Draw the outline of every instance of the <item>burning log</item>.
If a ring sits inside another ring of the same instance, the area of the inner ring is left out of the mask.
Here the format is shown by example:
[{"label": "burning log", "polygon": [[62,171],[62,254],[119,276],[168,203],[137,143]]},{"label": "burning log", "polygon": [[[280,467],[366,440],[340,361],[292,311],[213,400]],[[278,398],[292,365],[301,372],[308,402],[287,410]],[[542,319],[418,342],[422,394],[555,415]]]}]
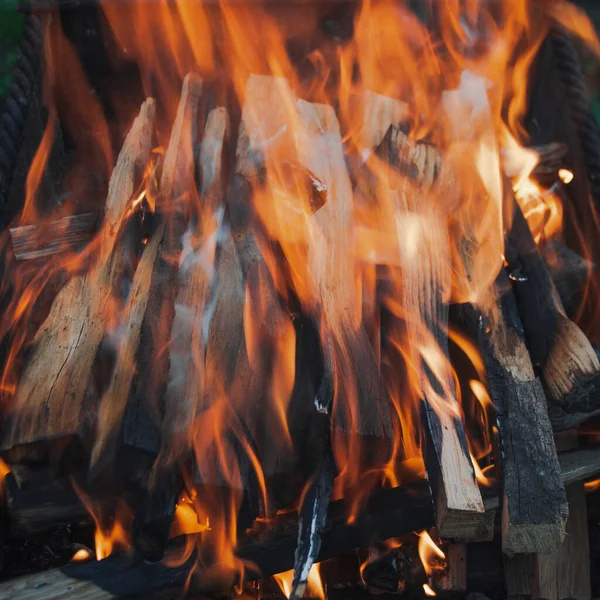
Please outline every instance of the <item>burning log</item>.
[{"label": "burning log", "polygon": [[502,545],[504,552],[511,554],[518,553],[546,552],[558,549],[563,542],[568,508],[544,393],[540,381],[536,378],[526,346],[516,303],[508,278],[502,269],[491,292],[493,309],[484,318],[472,307],[465,307],[463,311],[464,319],[478,343],[485,364],[499,431],[499,448],[496,454],[500,463],[503,484],[502,521]]},{"label": "burning log", "polygon": [[[449,242],[445,215],[439,213],[439,209],[423,208],[423,196],[435,186],[442,186],[440,154],[427,144],[411,142],[395,125],[388,130],[376,153],[394,169],[390,174],[387,193],[394,205],[399,254],[399,262],[402,272],[402,305],[406,315],[413,361],[420,373],[428,435],[427,469],[436,495],[437,529],[441,536],[468,539],[475,536],[485,515],[481,495],[476,481],[460,416],[456,409],[457,403],[448,355],[447,325],[448,321],[448,307],[442,299],[442,289],[449,286],[451,274],[448,262]],[[427,347],[439,354],[438,371],[434,373],[421,354]],[[409,242],[418,239],[418,248]],[[411,236],[407,235],[405,228],[411,228]]]},{"label": "burning log", "polygon": [[97,213],[86,213],[84,214],[67,216],[52,222],[46,226],[32,225],[19,226],[10,228],[10,234],[13,246],[14,255],[17,260],[30,260],[52,255],[65,250],[78,247],[91,240],[96,230],[98,218]]},{"label": "burning log", "polygon": [[[195,557],[178,567],[170,568],[163,565],[149,565],[141,561],[135,561],[123,553],[117,553],[102,561],[77,564],[16,579],[0,584],[0,596],[10,598],[27,592],[32,600],[66,600],[83,596],[92,600],[106,600],[114,598],[164,598],[167,591],[180,592],[188,580]],[[346,501],[340,500],[331,503],[327,515],[327,524],[323,531],[321,550],[316,560],[321,561],[388,538],[398,536],[416,529],[425,529],[433,525],[433,512],[427,482],[420,481],[401,487],[374,492],[368,499],[363,510],[352,524],[348,524]],[[245,572],[249,579],[266,576],[288,570],[292,567],[298,535],[297,513],[283,516],[280,524],[274,523],[271,531],[264,535],[243,540],[236,551],[237,556],[253,567]],[[202,570],[196,570],[190,581],[189,592],[201,594],[216,591],[204,578]]]},{"label": "burning log", "polygon": [[512,227],[507,240],[507,259],[512,270],[511,277],[529,350],[533,363],[540,367],[547,396],[551,421],[555,430],[567,429],[598,413],[600,409],[600,362],[589,340],[577,325],[567,317],[546,265],[534,241],[526,220],[516,202]]},{"label": "burning log", "polygon": [[7,450],[18,445],[75,434],[90,425],[86,407],[93,402],[94,393],[89,384],[94,360],[103,337],[108,316],[107,307],[112,295],[116,293],[122,267],[121,246],[117,239],[119,226],[134,192],[136,171],[144,168],[150,152],[155,104],[151,98],[144,103],[124,143],[111,178],[99,248],[99,254],[94,265],[87,274],[73,278],[59,293],[46,320],[36,335],[30,356],[21,376],[14,400],[11,421],[2,440],[2,449]]}]

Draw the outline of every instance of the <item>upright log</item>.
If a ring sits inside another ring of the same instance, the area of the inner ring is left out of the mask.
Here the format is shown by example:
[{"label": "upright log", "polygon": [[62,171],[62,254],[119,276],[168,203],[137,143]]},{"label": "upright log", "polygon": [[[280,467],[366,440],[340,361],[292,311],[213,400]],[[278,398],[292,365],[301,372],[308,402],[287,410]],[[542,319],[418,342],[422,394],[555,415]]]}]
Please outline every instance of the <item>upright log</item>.
[{"label": "upright log", "polygon": [[502,545],[504,552],[511,555],[517,553],[547,552],[559,548],[564,538],[568,506],[544,394],[540,381],[535,376],[524,338],[517,307],[507,275],[502,269],[489,298],[485,300],[484,317],[472,307],[465,307],[463,311],[464,318],[478,344],[485,365],[499,431],[499,446],[497,454],[502,476]]},{"label": "upright log", "polygon": [[[459,410],[449,361],[447,336],[448,308],[441,291],[449,288],[451,273],[449,259],[449,235],[444,210],[439,203],[430,205],[447,181],[439,153],[427,144],[413,142],[396,126],[391,126],[376,153],[390,165],[389,178],[379,191],[388,203],[384,218],[391,222],[398,246],[398,257],[402,275],[401,302],[406,318],[412,363],[419,374],[427,433],[427,469],[436,496],[437,526],[440,535],[462,539],[475,538],[485,516],[482,498],[475,477]],[[435,362],[426,361],[427,352],[435,352]]]},{"label": "upright log", "polygon": [[150,153],[155,103],[150,98],[143,105],[124,143],[111,178],[99,243],[99,250],[93,266],[87,274],[73,278],[59,293],[46,320],[36,335],[30,357],[21,375],[13,403],[11,421],[1,445],[3,450],[27,443],[74,434],[91,425],[90,410],[95,401],[90,382],[93,364],[104,333],[112,297],[116,293],[123,265],[121,247],[117,240],[120,225],[135,190],[136,176],[145,166]]}]

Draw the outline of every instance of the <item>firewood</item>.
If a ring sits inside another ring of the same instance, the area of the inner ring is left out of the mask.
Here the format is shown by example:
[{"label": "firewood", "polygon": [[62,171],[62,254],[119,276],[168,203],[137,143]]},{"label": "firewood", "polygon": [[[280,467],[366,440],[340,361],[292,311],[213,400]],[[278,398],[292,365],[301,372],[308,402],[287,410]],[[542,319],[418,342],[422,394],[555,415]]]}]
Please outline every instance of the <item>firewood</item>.
[{"label": "firewood", "polygon": [[[467,539],[475,535],[485,515],[480,491],[477,485],[459,412],[448,355],[447,325],[448,321],[448,306],[442,298],[442,289],[449,289],[451,274],[449,262],[449,242],[446,216],[439,206],[429,206],[425,194],[435,186],[442,185],[439,155],[432,149],[421,148],[418,152],[397,126],[391,126],[377,150],[377,155],[390,165],[389,179],[381,192],[391,205],[386,208],[394,214],[383,217],[394,229],[399,251],[398,257],[402,276],[401,303],[406,316],[412,362],[420,373],[421,387],[424,399],[427,445],[426,464],[436,498],[438,532],[443,536]],[[438,371],[434,373],[420,353],[426,348],[432,348],[439,354]],[[406,168],[408,163],[421,166],[412,170]]]},{"label": "firewood", "polygon": [[549,405],[549,414],[555,429],[564,429],[577,424],[600,410],[600,362],[589,340],[577,325],[567,317],[547,267],[533,239],[526,220],[519,206],[516,202],[511,230],[508,236],[507,258],[528,346],[534,366],[540,367]]},{"label": "firewood", "polygon": [[163,221],[157,230],[158,246],[156,257],[151,267],[146,309],[143,315],[134,363],[137,367],[137,377],[128,384],[131,389],[131,398],[121,408],[118,419],[124,419],[122,442],[127,446],[157,455],[160,448],[160,435],[164,412],[163,400],[168,378],[169,358],[168,348],[175,311],[175,300],[177,292],[177,273],[182,247],[182,238],[187,226],[194,185],[194,147],[198,140],[199,116],[199,104],[203,86],[202,78],[192,72],[184,79],[179,106],[162,167],[157,205],[157,213]]},{"label": "firewood", "polygon": [[78,248],[90,240],[96,231],[98,217],[97,213],[86,213],[79,215],[70,215],[44,225],[27,225],[10,228],[10,234],[13,247],[13,252],[17,260],[31,260]]},{"label": "firewood", "polygon": [[[90,600],[101,600],[126,597],[147,599],[163,597],[170,591],[180,593],[188,578],[196,557],[178,567],[170,568],[163,565],[152,565],[133,560],[126,553],[117,553],[99,562],[92,561],[10,580],[0,584],[0,596],[4,598],[21,598],[26,592],[31,600],[67,600],[84,596]],[[433,525],[433,512],[427,482],[419,481],[402,487],[374,492],[367,501],[363,510],[352,523],[348,523],[345,501],[339,500],[330,504],[320,552],[317,560],[322,561],[363,546],[407,533],[416,529],[425,529]],[[247,578],[252,579],[286,571],[292,568],[298,533],[297,513],[282,515],[281,524],[275,523],[272,530],[259,536],[251,536],[240,542],[235,554],[249,565],[245,572]],[[203,577],[202,569],[197,569],[190,581],[189,591],[198,594],[216,591]]]},{"label": "firewood", "polygon": [[178,275],[179,290],[175,302],[175,313],[172,325],[169,352],[170,365],[165,400],[165,413],[162,430],[161,449],[158,464],[172,463],[191,451],[192,422],[203,401],[204,389],[204,359],[207,333],[203,333],[212,280],[211,272],[219,224],[213,216],[222,198],[222,163],[223,147],[228,137],[229,119],[226,108],[216,108],[209,114],[201,143],[200,160],[201,182],[199,215],[194,218],[195,224],[190,232],[191,248],[183,253]]},{"label": "firewood", "polygon": [[496,452],[502,476],[502,545],[504,552],[511,554],[549,551],[560,547],[564,537],[564,528],[568,512],[567,501],[542,385],[535,376],[524,338],[517,307],[507,275],[502,269],[491,292],[489,313],[483,315],[472,307],[464,307],[463,322],[468,323],[472,334],[477,341],[485,365],[499,432],[499,447]]},{"label": "firewood", "polygon": [[441,597],[448,596],[452,597],[465,594],[467,587],[467,551],[466,544],[456,544],[452,543],[442,547],[445,555],[446,568],[441,576],[434,576],[432,587]]},{"label": "firewood", "polygon": [[533,560],[532,597],[553,600],[561,600],[565,598],[573,598],[577,600],[588,600],[591,596],[591,587],[587,508],[584,486],[581,481],[567,486],[567,494],[569,505],[569,517],[566,527],[566,535],[564,543],[558,551],[550,554],[545,553],[535,554]]},{"label": "firewood", "polygon": [[[157,302],[162,304],[164,296],[169,296],[171,290],[153,289],[158,253],[164,258],[165,248],[165,236],[170,237],[165,219],[152,235],[145,248],[135,274],[122,321],[125,326],[125,332],[119,346],[116,362],[108,387],[99,404],[97,432],[91,458],[91,469],[95,467],[111,445],[114,454],[115,436],[119,435],[135,372],[136,359],[143,323],[147,316],[153,292],[159,295]],[[202,87],[200,79],[189,74],[184,81],[180,103],[165,157],[160,184],[160,194],[175,204],[181,201],[180,196],[193,185],[193,148],[196,141],[196,125],[199,97]]]},{"label": "firewood", "polygon": [[11,422],[2,440],[3,450],[30,442],[77,433],[90,424],[87,406],[93,399],[88,383],[98,348],[103,338],[111,296],[116,293],[122,266],[120,246],[117,242],[119,226],[134,192],[136,171],[144,168],[150,153],[155,102],[150,99],[144,103],[124,143],[111,178],[103,223],[100,233],[98,253],[94,265],[86,275],[75,277],[60,291],[53,304],[49,315],[36,335],[30,356],[21,376],[13,403]]}]

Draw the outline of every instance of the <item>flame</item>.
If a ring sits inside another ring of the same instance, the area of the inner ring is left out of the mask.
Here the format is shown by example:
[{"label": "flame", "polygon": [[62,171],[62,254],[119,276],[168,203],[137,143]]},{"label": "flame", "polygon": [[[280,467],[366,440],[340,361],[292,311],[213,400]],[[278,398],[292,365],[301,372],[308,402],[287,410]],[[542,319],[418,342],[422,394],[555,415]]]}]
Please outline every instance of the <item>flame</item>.
[{"label": "flame", "polygon": [[426,595],[429,596],[434,597],[432,596],[437,596],[436,592],[433,590],[429,584],[425,583],[424,585],[423,583],[423,589]]},{"label": "flame", "polygon": [[600,490],[600,478],[594,480],[585,482],[584,484],[584,488],[586,492],[591,493],[596,492],[599,488]]},{"label": "flame", "polygon": [[419,556],[425,570],[425,573],[429,576],[436,572],[445,568],[445,554],[433,540],[427,531],[425,530],[419,533],[418,552]]},{"label": "flame", "polygon": [[74,554],[71,559],[71,562],[84,562],[90,559],[92,555],[90,551],[88,549],[84,548],[79,548]]},{"label": "flame", "polygon": [[[316,598],[321,600],[325,600],[326,597],[320,573],[320,563],[315,563],[311,568],[309,572],[307,589],[305,593],[305,597]],[[292,589],[294,570],[283,572],[273,576],[283,594],[289,599]]]},{"label": "flame", "polygon": [[[452,435],[452,422],[466,420],[470,458],[462,457],[481,485],[492,485],[486,462],[492,449],[492,404],[486,385],[485,365],[474,344],[448,326],[422,299],[433,295],[437,304],[470,302],[488,314],[496,302],[489,292],[503,264],[504,240],[512,212],[505,185],[512,189],[539,244],[563,234],[562,192],[575,176],[566,168],[558,169],[549,185],[535,173],[541,156],[529,147],[524,127],[530,68],[540,46],[556,22],[576,34],[600,56],[600,45],[584,13],[567,2],[443,2],[417,15],[408,0],[393,3],[364,0],[353,8],[350,36],[326,36],[320,3],[289,7],[221,1],[217,7],[187,0],[132,1],[127,10],[110,0],[102,0],[104,40],[117,83],[99,101],[59,19],[53,19],[44,40],[44,102],[49,116],[27,176],[24,208],[14,224],[36,224],[41,240],[49,241],[56,218],[75,213],[84,200],[101,206],[115,155],[143,95],[156,98],[155,148],[146,164],[140,165],[123,214],[106,217],[93,241],[79,254],[60,240],[62,253],[40,267],[7,259],[1,296],[9,298],[0,323],[0,337],[8,349],[0,385],[3,414],[15,410],[19,376],[46,315],[38,308],[55,295],[55,281],[87,277],[101,326],[102,347],[97,359],[120,377],[139,375],[137,357],[121,351],[125,329],[146,317],[131,313],[133,274],[138,273],[141,251],[159,247],[159,262],[175,268],[171,290],[152,289],[152,300],[164,308],[151,324],[151,334],[164,341],[148,367],[153,392],[167,385],[174,399],[188,402],[172,419],[175,433],[164,443],[150,477],[185,463],[185,493],[178,502],[170,536],[187,535],[184,550],[168,557],[164,564],[182,564],[195,550],[207,577],[232,585],[242,582],[246,564],[237,557],[240,510],[251,489],[259,522],[297,506],[307,480],[292,481],[285,501],[273,483],[290,472],[301,473],[296,462],[311,442],[296,405],[327,415],[338,474],[332,496],[348,498],[348,522],[355,520],[370,491],[423,477],[421,406],[424,399],[439,417],[444,435]],[[184,78],[190,73],[208,89],[184,132],[209,127],[205,104],[241,117],[238,140],[225,136],[226,148],[186,148],[195,159],[205,151],[224,162],[237,142],[233,171],[249,189],[239,193],[244,223],[238,224],[235,207],[198,163],[183,190],[165,189],[162,178]],[[77,489],[96,523],[97,560],[130,545],[132,515],[122,499],[111,512]],[[295,318],[299,312],[316,327],[324,380],[332,387],[329,398],[307,401],[301,369],[304,331]],[[63,175],[64,202],[49,216],[46,179],[61,132],[67,136],[76,158]],[[101,391],[93,463],[108,456],[108,440],[121,429],[127,393],[117,407],[107,404],[103,382],[97,382]],[[127,247],[118,293],[97,295],[98,272],[109,260],[117,241]],[[427,532],[420,533],[419,554],[428,575],[446,558]],[[469,375],[456,372],[443,342],[447,334],[469,360]],[[199,271],[204,283],[189,294],[203,305],[197,316],[177,293]],[[161,329],[172,320],[174,329],[193,330],[192,342],[181,350]],[[145,231],[150,220],[178,239],[152,237]],[[317,566],[308,577],[314,594],[325,597]],[[293,575],[289,572],[274,576],[288,596]],[[171,369],[167,383],[157,365],[168,354]],[[164,406],[161,397],[148,412],[158,420]],[[136,68],[142,85],[125,86]],[[126,364],[114,369],[113,352]],[[144,234],[130,232],[143,220]]]}]

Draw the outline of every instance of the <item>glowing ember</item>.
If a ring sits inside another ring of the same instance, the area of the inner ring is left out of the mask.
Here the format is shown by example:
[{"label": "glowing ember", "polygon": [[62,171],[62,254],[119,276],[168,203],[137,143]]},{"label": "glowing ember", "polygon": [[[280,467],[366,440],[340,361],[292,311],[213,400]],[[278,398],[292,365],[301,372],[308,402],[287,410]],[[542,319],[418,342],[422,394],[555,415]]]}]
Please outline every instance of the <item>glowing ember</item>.
[{"label": "glowing ember", "polygon": [[562,168],[558,170],[558,174],[563,183],[568,184],[573,180],[574,176],[574,175],[571,171],[567,169]]},{"label": "glowing ember", "polygon": [[437,595],[435,591],[433,590],[429,584],[423,584],[423,589],[426,595],[432,597]]},{"label": "glowing ember", "polygon": [[79,548],[74,554],[71,559],[71,562],[83,562],[88,560],[91,558],[92,554],[89,550],[84,548]]}]

